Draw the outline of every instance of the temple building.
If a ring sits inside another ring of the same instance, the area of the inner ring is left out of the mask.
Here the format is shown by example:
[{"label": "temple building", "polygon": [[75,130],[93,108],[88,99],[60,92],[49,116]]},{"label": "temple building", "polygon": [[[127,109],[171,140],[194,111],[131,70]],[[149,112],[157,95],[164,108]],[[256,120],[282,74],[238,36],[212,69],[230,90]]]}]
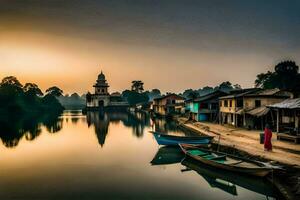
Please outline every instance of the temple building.
[{"label": "temple building", "polygon": [[86,106],[87,110],[93,110],[112,109],[118,109],[127,108],[128,106],[128,102],[124,101],[120,93],[114,92],[116,93],[110,94],[109,91],[109,84],[108,84],[105,76],[102,71],[101,72],[98,76],[98,78],[93,86],[95,90],[94,89],[94,94],[91,94],[89,91],[86,96]]}]

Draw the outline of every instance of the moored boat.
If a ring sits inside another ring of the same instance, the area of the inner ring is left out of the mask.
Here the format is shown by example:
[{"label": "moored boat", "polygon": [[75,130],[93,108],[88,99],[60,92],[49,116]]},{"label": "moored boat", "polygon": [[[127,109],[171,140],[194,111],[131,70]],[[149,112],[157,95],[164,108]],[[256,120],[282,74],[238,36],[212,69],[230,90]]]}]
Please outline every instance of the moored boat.
[{"label": "moored boat", "polygon": [[197,161],[202,163],[213,167],[230,171],[235,172],[246,174],[254,176],[263,177],[270,173],[272,170],[272,168],[268,166],[261,162],[256,161],[238,157],[233,155],[227,154],[220,152],[205,149],[197,147],[193,145],[185,144],[180,144],[180,146],[182,150],[188,157],[192,158]]},{"label": "moored boat", "polygon": [[156,132],[152,132],[156,140],[159,145],[177,145],[181,143],[188,144],[209,144],[213,138],[214,137],[208,136],[192,136],[194,137],[186,136],[181,136],[167,135],[162,133]]},{"label": "moored boat", "polygon": [[262,195],[269,197],[275,197],[277,192],[273,186],[268,180],[260,177],[249,176],[245,174],[239,174],[238,179],[236,173],[231,171],[223,170],[203,164],[192,159],[188,157],[182,160],[181,164],[188,168],[181,171],[188,171],[187,169],[194,170],[195,171],[206,180],[211,187],[216,187],[232,195],[237,195],[237,188],[232,186],[238,186],[248,190],[253,191]]}]

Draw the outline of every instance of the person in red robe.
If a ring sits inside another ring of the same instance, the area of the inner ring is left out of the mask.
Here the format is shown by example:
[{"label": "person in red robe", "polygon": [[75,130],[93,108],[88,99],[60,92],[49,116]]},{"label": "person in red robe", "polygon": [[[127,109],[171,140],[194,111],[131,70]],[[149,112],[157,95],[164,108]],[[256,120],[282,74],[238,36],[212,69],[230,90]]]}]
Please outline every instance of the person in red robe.
[{"label": "person in red robe", "polygon": [[264,131],[264,147],[266,151],[272,151],[272,146],[271,142],[272,136],[272,131],[269,125],[267,123]]}]

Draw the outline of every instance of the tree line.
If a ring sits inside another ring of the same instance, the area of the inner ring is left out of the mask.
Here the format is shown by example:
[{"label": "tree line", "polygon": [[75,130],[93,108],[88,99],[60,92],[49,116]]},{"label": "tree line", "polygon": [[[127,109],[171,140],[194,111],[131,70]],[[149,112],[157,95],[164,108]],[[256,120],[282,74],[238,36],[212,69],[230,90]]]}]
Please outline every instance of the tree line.
[{"label": "tree line", "polygon": [[[76,105],[85,106],[85,95],[81,96],[75,93],[70,96],[62,96],[63,92],[60,88],[54,86],[47,89],[44,94],[36,84],[32,83],[21,84],[16,77],[10,76],[4,78],[0,84],[0,112],[21,113],[34,113],[46,111],[51,112],[60,112],[64,109],[62,105]],[[299,68],[294,61],[283,61],[274,66],[274,71],[268,71],[265,73],[258,74],[255,81],[255,87],[265,89],[279,88],[280,89],[289,91],[293,93],[295,97],[300,96],[300,79]],[[161,96],[161,91],[158,89],[153,89],[149,91],[144,91],[144,83],[140,80],[132,81],[131,88],[123,91],[122,94],[123,99],[128,101],[129,105],[143,104]],[[185,90],[184,92],[179,94],[187,99],[194,99],[218,90],[228,92],[232,90],[238,90],[243,88],[238,84],[233,84],[228,81],[226,81],[214,87],[206,86],[197,90],[189,89]]]},{"label": "tree line", "polygon": [[25,83],[23,86],[20,82],[16,77],[12,76],[7,77],[3,78],[0,84],[0,113],[5,113],[9,115],[32,114],[32,115],[42,113],[58,113],[62,112],[64,108],[59,102],[56,98],[63,94],[63,91],[59,88],[55,86],[51,87],[46,90],[44,94],[37,84],[33,83]]}]

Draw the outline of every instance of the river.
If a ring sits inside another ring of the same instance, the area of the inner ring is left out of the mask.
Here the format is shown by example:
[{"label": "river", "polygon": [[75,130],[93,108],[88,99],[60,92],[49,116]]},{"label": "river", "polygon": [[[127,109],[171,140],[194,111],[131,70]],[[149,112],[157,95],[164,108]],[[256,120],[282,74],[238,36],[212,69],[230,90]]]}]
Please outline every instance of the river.
[{"label": "river", "polygon": [[0,122],[0,135],[2,142],[0,146],[0,199],[7,199],[152,199],[199,199],[203,200],[214,199],[278,199],[277,193],[271,184],[263,180],[229,174],[186,160],[178,148],[170,147],[159,147],[150,131],[157,130],[172,134],[181,135],[186,134],[178,129],[175,123],[162,120],[151,120],[148,115],[140,113],[112,112],[108,113],[89,112],[84,116],[80,110],[70,110],[64,112],[61,117],[32,122],[32,120],[12,121],[8,123]]}]

